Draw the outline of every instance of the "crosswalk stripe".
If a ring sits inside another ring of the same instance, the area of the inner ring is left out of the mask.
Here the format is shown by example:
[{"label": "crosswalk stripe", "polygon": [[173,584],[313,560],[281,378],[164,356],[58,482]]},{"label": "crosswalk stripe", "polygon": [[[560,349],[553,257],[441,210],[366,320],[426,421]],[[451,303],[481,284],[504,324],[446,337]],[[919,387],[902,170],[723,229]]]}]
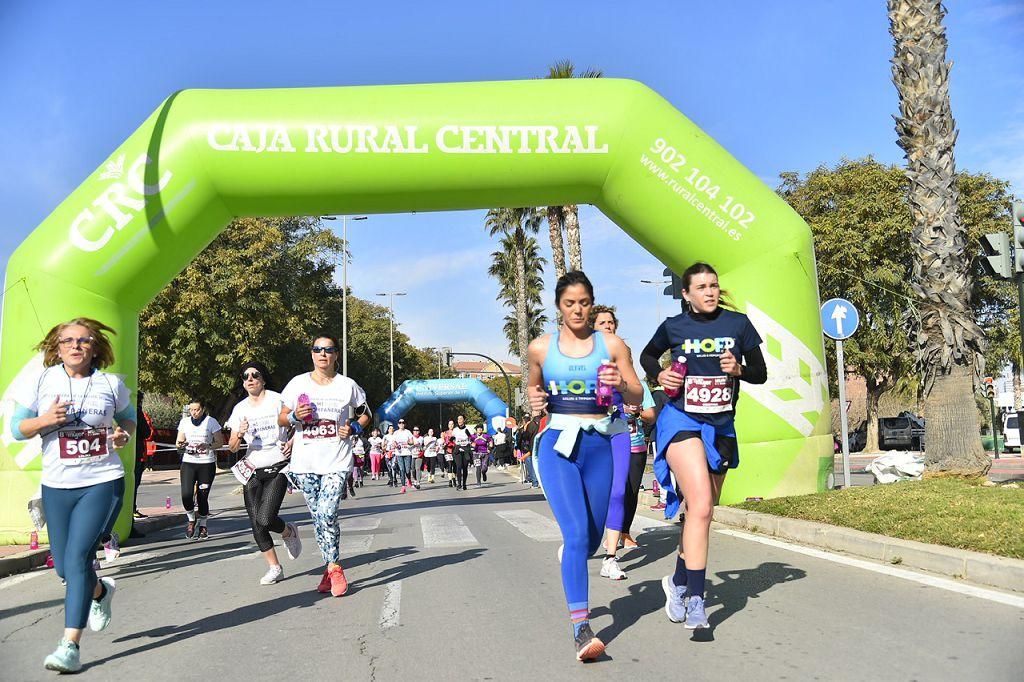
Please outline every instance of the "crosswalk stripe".
[{"label": "crosswalk stripe", "polygon": [[364,552],[370,549],[374,536],[369,534],[355,535],[345,535],[343,530],[340,542],[340,552],[347,555]]},{"label": "crosswalk stripe", "polygon": [[424,515],[420,517],[422,533],[425,547],[442,547],[479,544],[476,539],[457,514],[436,514],[434,515]]},{"label": "crosswalk stripe", "polygon": [[381,525],[382,519],[379,517],[354,517],[350,518],[341,518],[340,525],[343,532],[348,531],[368,531],[375,530]]},{"label": "crosswalk stripe", "polygon": [[387,583],[386,587],[384,600],[379,621],[379,626],[381,630],[393,628],[399,624],[400,616],[401,580]]},{"label": "crosswalk stripe", "polygon": [[497,511],[493,513],[508,522],[520,532],[533,540],[542,541],[562,541],[562,536],[558,525],[551,519],[531,510],[519,509],[520,510]]}]

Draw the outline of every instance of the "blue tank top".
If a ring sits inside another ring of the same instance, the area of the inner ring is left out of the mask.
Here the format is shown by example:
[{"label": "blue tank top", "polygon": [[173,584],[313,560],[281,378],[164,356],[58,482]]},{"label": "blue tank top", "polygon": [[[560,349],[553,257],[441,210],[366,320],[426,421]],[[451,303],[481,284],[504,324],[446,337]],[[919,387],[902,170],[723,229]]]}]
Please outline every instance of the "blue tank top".
[{"label": "blue tank top", "polygon": [[601,332],[592,333],[593,349],[586,357],[577,358],[563,355],[558,347],[559,331],[552,334],[543,366],[545,389],[549,393],[548,408],[549,413],[570,414],[600,414],[607,411],[597,406],[596,399],[597,373],[603,360],[610,358]]}]

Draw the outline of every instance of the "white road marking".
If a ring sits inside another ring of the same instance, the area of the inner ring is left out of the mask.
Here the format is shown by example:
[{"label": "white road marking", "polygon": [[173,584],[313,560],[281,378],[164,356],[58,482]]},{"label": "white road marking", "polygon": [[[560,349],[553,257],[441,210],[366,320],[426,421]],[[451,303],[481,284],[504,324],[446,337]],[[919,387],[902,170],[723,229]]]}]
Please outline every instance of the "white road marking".
[{"label": "white road marking", "polygon": [[352,518],[342,518],[340,524],[343,533],[347,531],[368,531],[375,530],[381,525],[382,519],[369,517],[356,517]]},{"label": "white road marking", "polygon": [[898,578],[941,589],[1024,609],[1024,598],[966,584],[949,579],[930,576],[891,566],[876,564],[866,560],[862,560],[788,543],[771,538],[754,535],[730,529],[716,529],[717,533],[739,538],[791,551],[809,556]]},{"label": "white road marking", "polygon": [[526,536],[536,541],[562,541],[561,532],[556,522],[549,518],[531,510],[496,511],[495,514],[509,523]]},{"label": "white road marking", "polygon": [[401,584],[401,580],[387,583],[385,589],[385,594],[380,616],[379,625],[380,629],[384,630],[392,628],[399,624],[400,614]]},{"label": "white road marking", "polygon": [[367,551],[370,549],[374,536],[366,534],[362,535],[345,535],[344,530],[340,540],[340,550],[343,555],[350,555]]},{"label": "white road marking", "polygon": [[46,570],[33,570],[33,571],[12,576],[0,580],[0,590],[12,587],[42,575],[46,574]]},{"label": "white road marking", "polygon": [[441,547],[479,544],[476,539],[457,514],[437,514],[435,515],[422,515],[420,518],[425,547]]}]

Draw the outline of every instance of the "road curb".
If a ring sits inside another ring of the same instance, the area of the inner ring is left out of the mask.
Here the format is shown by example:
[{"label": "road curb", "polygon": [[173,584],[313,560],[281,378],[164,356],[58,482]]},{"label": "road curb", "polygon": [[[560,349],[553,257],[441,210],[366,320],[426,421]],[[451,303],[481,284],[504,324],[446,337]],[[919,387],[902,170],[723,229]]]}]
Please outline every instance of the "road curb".
[{"label": "road curb", "polygon": [[[44,547],[37,550],[29,550],[0,558],[0,578],[33,570],[45,564],[49,549]],[[144,534],[149,534],[181,523],[181,516],[177,514],[163,514],[159,516],[136,520],[133,528]]]},{"label": "road curb", "polygon": [[895,538],[817,522],[795,519],[718,505],[714,512],[714,520],[722,524],[827,550],[845,553],[964,580],[1013,592],[1024,592],[1024,560],[1001,557],[965,550]]}]

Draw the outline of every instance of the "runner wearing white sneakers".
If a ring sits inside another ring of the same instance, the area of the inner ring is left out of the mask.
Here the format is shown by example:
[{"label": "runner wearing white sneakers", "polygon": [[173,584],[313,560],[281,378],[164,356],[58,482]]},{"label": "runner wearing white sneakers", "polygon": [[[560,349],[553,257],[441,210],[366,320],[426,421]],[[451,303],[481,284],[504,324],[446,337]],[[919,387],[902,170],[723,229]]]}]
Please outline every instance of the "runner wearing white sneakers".
[{"label": "runner wearing white sneakers", "polygon": [[288,480],[283,471],[286,467],[292,450],[292,442],[288,437],[288,429],[277,424],[283,403],[281,395],[269,388],[273,385],[269,371],[261,362],[251,361],[241,367],[240,380],[247,397],[235,405],[227,422],[231,432],[228,447],[231,452],[238,452],[243,438],[248,446],[246,456],[232,468],[236,476],[243,484],[243,496],[255,540],[268,565],[267,573],[260,579],[260,584],[271,585],[284,578],[284,573],[277,556],[270,531],[281,534],[290,559],[295,559],[301,552],[301,542],[297,526],[293,523],[285,523],[278,515],[288,487]]}]

